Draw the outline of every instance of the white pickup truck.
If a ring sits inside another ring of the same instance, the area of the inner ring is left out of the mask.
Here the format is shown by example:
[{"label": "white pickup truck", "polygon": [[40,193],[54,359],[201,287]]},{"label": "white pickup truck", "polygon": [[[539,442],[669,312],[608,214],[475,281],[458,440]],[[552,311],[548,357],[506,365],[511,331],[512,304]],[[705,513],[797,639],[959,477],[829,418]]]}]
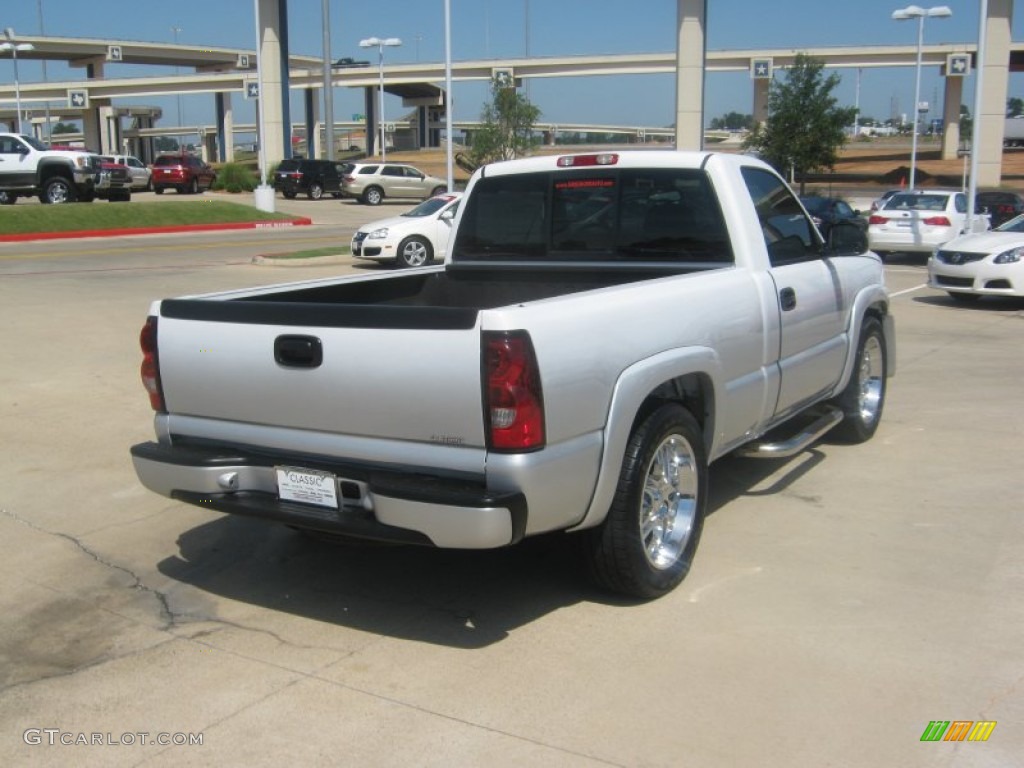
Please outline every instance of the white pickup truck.
[{"label": "white pickup truck", "polygon": [[737,450],[753,456],[791,456],[832,428],[845,441],[867,441],[877,429],[896,352],[881,259],[867,251],[864,234],[853,225],[837,225],[824,240],[782,178],[756,158],[723,154],[647,151],[541,157],[485,166],[472,175],[443,265],[154,302],[142,334],[142,377],[155,412],[156,439],[131,448],[137,474],[146,487],[175,499],[220,511],[271,519],[294,527],[363,538],[454,548],[495,548],[551,531],[577,532],[596,580],[607,589],[646,599],[664,594],[685,578],[697,547],[708,499],[708,463]]}]

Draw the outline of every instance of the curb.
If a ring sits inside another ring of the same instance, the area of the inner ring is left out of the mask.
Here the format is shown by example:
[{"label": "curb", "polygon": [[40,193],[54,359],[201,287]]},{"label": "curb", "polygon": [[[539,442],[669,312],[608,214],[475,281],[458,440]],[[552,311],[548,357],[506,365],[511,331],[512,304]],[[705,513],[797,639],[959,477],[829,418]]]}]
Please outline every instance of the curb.
[{"label": "curb", "polygon": [[20,242],[36,240],[50,240],[157,234],[253,229],[277,229],[312,225],[312,220],[304,216],[289,220],[275,220],[244,222],[234,222],[188,225],[176,225],[132,228],[54,232],[25,233],[0,235],[0,242]]},{"label": "curb", "polygon": [[314,266],[351,263],[351,257],[346,254],[339,254],[304,258],[282,258],[271,255],[258,255],[253,257],[250,263],[254,265],[277,267],[291,267]]}]

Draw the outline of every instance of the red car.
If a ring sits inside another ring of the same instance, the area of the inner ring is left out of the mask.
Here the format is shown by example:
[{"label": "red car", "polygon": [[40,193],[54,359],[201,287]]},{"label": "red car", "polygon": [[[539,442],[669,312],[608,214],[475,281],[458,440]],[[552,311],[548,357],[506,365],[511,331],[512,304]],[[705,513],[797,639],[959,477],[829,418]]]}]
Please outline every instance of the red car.
[{"label": "red car", "polygon": [[213,168],[197,157],[187,154],[165,154],[157,157],[152,166],[152,185],[155,193],[162,194],[165,189],[172,188],[183,194],[187,193],[194,194],[210,188],[216,179],[216,173]]}]

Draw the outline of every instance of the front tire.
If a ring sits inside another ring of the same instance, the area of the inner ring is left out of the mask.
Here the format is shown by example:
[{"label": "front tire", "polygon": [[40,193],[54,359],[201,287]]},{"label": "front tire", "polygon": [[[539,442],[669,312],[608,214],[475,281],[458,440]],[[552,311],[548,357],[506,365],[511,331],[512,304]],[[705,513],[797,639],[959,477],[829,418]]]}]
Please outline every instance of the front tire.
[{"label": "front tire", "polygon": [[708,478],[706,453],[700,427],[690,412],[680,405],[672,403],[663,405],[647,415],[635,428],[627,446],[615,496],[605,520],[600,526],[584,533],[584,545],[592,577],[602,587],[630,597],[649,599],[664,595],[677,586],[688,573],[699,542],[706,510]]},{"label": "front tire", "polygon": [[17,195],[6,191],[0,190],[0,205],[11,205],[15,204],[17,199]]},{"label": "front tire", "polygon": [[199,183],[197,178],[193,178],[190,183],[188,187],[188,193],[194,195],[199,193]]},{"label": "front tire", "polygon": [[881,419],[887,388],[886,345],[881,323],[874,317],[866,317],[862,326],[853,371],[849,382],[843,392],[835,402],[842,410],[845,418],[833,432],[842,441],[855,444],[865,442],[873,436]]},{"label": "front tire", "polygon": [[372,186],[365,190],[363,195],[363,199],[366,204],[373,206],[379,205],[383,200],[383,191],[378,187]]},{"label": "front tire", "polygon": [[320,200],[323,196],[323,187],[320,183],[314,182],[309,187],[307,193],[309,200]]},{"label": "front tire", "polygon": [[407,238],[400,243],[398,250],[397,260],[400,266],[407,267],[417,267],[429,264],[433,257],[432,250],[430,243],[422,237],[414,236]]},{"label": "front tire", "polygon": [[74,202],[76,198],[76,191],[72,183],[64,177],[56,176],[47,181],[40,196],[40,201],[45,204],[60,204]]}]

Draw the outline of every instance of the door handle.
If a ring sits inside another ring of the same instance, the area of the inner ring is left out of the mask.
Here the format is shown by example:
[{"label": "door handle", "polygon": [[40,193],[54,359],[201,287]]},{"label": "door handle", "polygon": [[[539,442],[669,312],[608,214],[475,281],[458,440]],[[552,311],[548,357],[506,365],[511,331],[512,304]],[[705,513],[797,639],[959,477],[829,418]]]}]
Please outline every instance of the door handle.
[{"label": "door handle", "polygon": [[787,287],[782,289],[779,293],[779,300],[782,311],[790,311],[796,308],[797,304],[795,289]]},{"label": "door handle", "polygon": [[312,336],[292,335],[283,335],[276,338],[274,344],[274,354],[275,360],[280,366],[299,368],[316,368],[322,364],[323,356],[322,344],[320,339]]}]

